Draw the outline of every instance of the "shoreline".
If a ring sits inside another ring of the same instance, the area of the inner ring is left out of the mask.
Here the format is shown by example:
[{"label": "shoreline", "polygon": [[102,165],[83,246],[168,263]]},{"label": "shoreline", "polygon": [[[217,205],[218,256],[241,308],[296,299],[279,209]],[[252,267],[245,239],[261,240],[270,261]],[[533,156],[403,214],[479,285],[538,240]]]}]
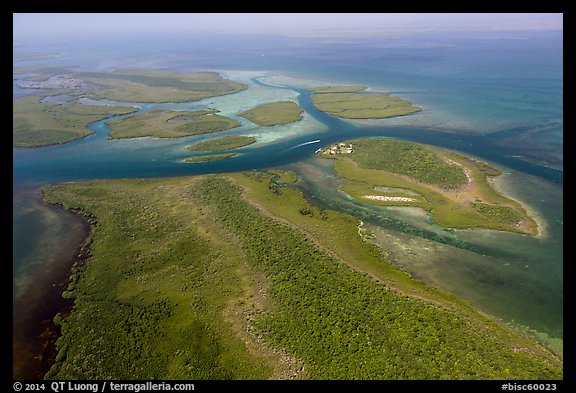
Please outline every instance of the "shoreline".
[{"label": "shoreline", "polygon": [[[467,296],[462,290],[449,284],[451,283],[437,279],[442,275],[429,275],[431,266],[435,265],[447,251],[441,251],[451,246],[442,244],[439,249],[427,245],[428,240],[412,243],[411,248],[403,249],[401,240],[406,238],[407,234],[386,235],[390,230],[382,228],[374,224],[368,223],[366,229],[376,235],[369,241],[393,255],[392,262],[398,269],[405,271],[431,288],[438,288],[451,294],[462,300],[469,302],[475,311],[496,323],[504,327],[536,341],[542,346],[555,354],[558,358],[563,359],[563,337],[551,336],[544,330],[540,330],[523,323],[484,307],[476,298]],[[415,258],[416,254],[420,258],[425,258],[430,265],[426,266],[419,264]],[[473,251],[463,250],[455,250],[464,260],[466,253],[474,253]],[[411,254],[409,250],[416,251]],[[382,239],[386,239],[384,244]]]},{"label": "shoreline", "polygon": [[[55,363],[58,353],[56,342],[61,336],[61,327],[54,322],[54,318],[59,314],[66,320],[74,308],[74,299],[62,297],[62,293],[67,289],[73,267],[82,266],[90,256],[91,234],[92,230],[91,217],[87,217],[74,210],[66,210],[61,206],[48,203],[42,199],[45,204],[50,207],[74,214],[82,223],[83,236],[81,242],[76,246],[73,257],[59,264],[53,278],[49,279],[39,289],[41,294],[36,293],[25,296],[14,305],[13,320],[13,379],[42,380]],[[41,297],[41,302],[35,301],[34,295]],[[21,312],[22,308],[26,312]],[[17,315],[16,310],[20,311]]]},{"label": "shoreline", "polygon": [[509,183],[509,174],[503,171],[501,175],[489,180],[489,184],[498,192],[521,205],[526,211],[527,215],[535,221],[537,226],[537,234],[531,236],[535,238],[540,239],[544,239],[549,236],[548,229],[548,222],[539,213],[537,209],[536,209],[527,202],[518,198],[513,185]]}]

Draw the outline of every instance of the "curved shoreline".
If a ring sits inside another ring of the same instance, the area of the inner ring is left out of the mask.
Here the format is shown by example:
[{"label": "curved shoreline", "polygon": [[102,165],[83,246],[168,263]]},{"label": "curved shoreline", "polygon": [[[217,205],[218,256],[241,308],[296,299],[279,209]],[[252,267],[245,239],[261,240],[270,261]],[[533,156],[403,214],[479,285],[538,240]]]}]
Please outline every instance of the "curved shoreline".
[{"label": "curved shoreline", "polygon": [[537,210],[528,203],[524,201],[519,199],[515,196],[510,195],[510,185],[503,184],[508,180],[504,177],[509,175],[504,173],[503,174],[494,178],[489,181],[491,186],[499,192],[506,196],[508,198],[516,202],[522,206],[526,211],[527,215],[531,217],[535,221],[537,225],[537,234],[532,236],[535,238],[542,239],[548,238],[548,222],[539,214]]},{"label": "curved shoreline", "polygon": [[[335,151],[333,147],[323,152],[321,157],[337,159],[335,170],[337,175],[350,181],[341,189],[360,201],[369,201],[378,204],[389,205],[409,203],[430,210],[430,218],[443,227],[453,229],[468,229],[483,228],[535,236],[540,233],[539,225],[527,211],[524,204],[506,196],[506,193],[494,188],[490,179],[496,175],[500,176],[502,172],[494,169],[495,173],[485,171],[475,160],[465,163],[469,158],[461,153],[455,153],[442,149],[412,142],[396,141],[389,141],[383,138],[373,139],[374,143],[382,143],[393,147],[382,150],[391,155],[403,148],[405,157],[407,147],[415,146],[420,149],[414,153],[410,150],[410,172],[401,172],[405,169],[396,170],[391,167],[362,167],[353,157],[349,158],[345,155],[351,152],[354,144],[354,151],[359,150],[360,157],[372,157],[365,160],[374,160],[381,151],[376,151],[373,144],[368,147],[366,140],[360,138],[341,142],[340,145],[350,144],[350,151]],[[438,165],[413,170],[413,162],[420,160],[422,156],[422,150],[437,156],[441,161],[448,165],[455,164],[463,169],[459,174],[461,179],[442,168],[443,177],[414,177],[413,173],[418,174],[428,171],[435,174],[440,170]],[[404,188],[419,193],[428,205],[422,205],[420,198],[411,198],[406,195],[394,193],[386,196],[373,195],[373,189],[378,186]],[[500,212],[486,214],[474,207],[476,203],[488,206],[502,206],[514,212],[515,216],[501,218]]]},{"label": "curved shoreline", "polygon": [[56,342],[61,335],[61,327],[54,322],[54,318],[59,314],[66,319],[74,307],[74,300],[62,297],[62,295],[68,286],[72,268],[84,264],[90,255],[91,227],[90,218],[84,216],[73,210],[66,210],[61,206],[50,204],[44,201],[45,205],[51,207],[74,214],[83,224],[83,237],[76,247],[72,258],[68,259],[57,266],[58,270],[53,278],[40,287],[41,293],[42,302],[38,303],[24,298],[20,301],[24,307],[29,307],[27,314],[23,313],[13,314],[13,379],[42,380],[55,362],[58,354]]},{"label": "curved shoreline", "polygon": [[[535,215],[533,210],[529,208],[529,205],[519,201],[520,204],[524,207],[525,207],[529,214],[538,224],[538,228],[540,228],[541,221],[537,218],[541,218],[539,216]],[[60,328],[56,325],[54,325],[55,330]],[[539,234],[534,237],[540,237],[540,232]],[[77,215],[81,218],[83,217],[81,215]],[[506,193],[503,193],[503,194],[508,196],[509,197]],[[345,121],[348,119],[341,119]],[[55,340],[54,341],[58,338],[57,337],[53,339]],[[513,198],[509,198],[515,200],[517,200]]]}]

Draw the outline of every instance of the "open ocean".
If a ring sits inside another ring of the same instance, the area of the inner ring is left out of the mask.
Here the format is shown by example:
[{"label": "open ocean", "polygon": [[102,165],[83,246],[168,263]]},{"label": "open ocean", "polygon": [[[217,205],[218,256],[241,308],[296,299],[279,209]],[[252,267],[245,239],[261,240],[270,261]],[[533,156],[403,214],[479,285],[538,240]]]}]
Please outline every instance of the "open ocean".
[{"label": "open ocean", "polygon": [[[417,277],[469,300],[477,309],[511,324],[527,328],[556,350],[562,350],[563,331],[563,32],[541,31],[498,31],[467,33],[431,33],[406,37],[357,39],[353,43],[289,37],[175,36],[171,35],[77,38],[63,37],[59,40],[13,43],[19,52],[56,52],[58,56],[44,60],[14,61],[14,69],[40,64],[68,66],[85,71],[111,71],[117,69],[215,70],[227,77],[250,85],[241,93],[182,104],[141,105],[141,110],[164,108],[182,110],[215,107],[225,116],[235,117],[237,113],[263,102],[296,99],[307,112],[302,122],[270,129],[258,127],[239,117],[242,127],[220,133],[224,135],[255,135],[258,142],[241,150],[243,154],[232,159],[199,164],[183,164],[181,159],[191,154],[182,148],[207,136],[188,137],[175,140],[140,139],[111,141],[106,139],[108,128],[103,121],[90,125],[97,133],[80,141],[63,145],[30,149],[13,149],[13,291],[14,319],[34,325],[34,318],[19,318],[24,311],[34,315],[38,298],[53,285],[54,273],[66,265],[86,230],[73,215],[41,204],[39,188],[45,184],[85,179],[174,176],[244,170],[281,166],[297,171],[303,179],[298,185],[311,201],[355,215],[374,227],[384,248],[399,250],[399,244],[411,244],[412,253],[397,261]],[[499,189],[526,204],[543,225],[543,234],[537,238],[486,230],[445,231],[430,224],[427,219],[415,211],[362,206],[335,192],[336,182],[328,164],[314,157],[314,150],[336,141],[363,136],[386,136],[450,148],[494,163],[506,173],[496,184]],[[423,108],[423,112],[401,118],[351,123],[329,117],[313,108],[305,88],[329,84],[355,84],[405,97]],[[459,239],[468,246],[456,248],[446,244],[445,238]],[[14,99],[28,92],[14,87]],[[445,241],[435,240],[429,233],[440,233]],[[317,139],[320,143],[302,144]]]}]

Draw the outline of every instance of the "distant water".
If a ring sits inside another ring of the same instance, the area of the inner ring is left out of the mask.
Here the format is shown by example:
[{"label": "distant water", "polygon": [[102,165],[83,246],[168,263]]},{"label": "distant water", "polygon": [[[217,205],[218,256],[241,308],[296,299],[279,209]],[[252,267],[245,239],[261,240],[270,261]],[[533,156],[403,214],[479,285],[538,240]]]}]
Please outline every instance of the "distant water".
[{"label": "distant water", "polygon": [[[452,231],[448,234],[487,250],[487,254],[461,260],[442,252],[431,259],[439,261],[433,266],[410,259],[405,265],[434,284],[459,294],[489,314],[523,325],[556,338],[562,338],[563,230],[563,41],[561,32],[508,32],[432,34],[401,38],[359,39],[353,44],[324,43],[320,40],[284,37],[184,37],[100,37],[89,42],[66,37],[59,41],[22,42],[18,51],[53,51],[61,54],[50,60],[14,62],[14,68],[40,64],[72,66],[82,70],[107,71],[124,68],[187,70],[218,70],[228,77],[248,84],[250,89],[237,94],[181,104],[141,105],[142,110],[165,108],[184,110],[214,107],[239,120],[243,126],[220,134],[256,135],[258,143],[241,149],[238,158],[186,165],[180,160],[191,154],[184,146],[213,136],[188,137],[176,140],[141,139],[108,141],[105,121],[90,125],[96,134],[70,144],[33,149],[13,149],[13,248],[13,290],[15,304],[47,277],[45,272],[56,268],[53,256],[62,254],[81,233],[80,227],[55,234],[55,229],[69,218],[62,213],[49,212],[24,190],[36,190],[43,184],[81,179],[172,176],[256,169],[291,164],[315,181],[302,186],[309,198],[355,215],[370,214],[410,221],[412,226],[426,229],[427,223],[393,210],[367,211],[320,185],[329,180],[330,170],[310,160],[317,148],[339,140],[367,136],[388,136],[451,148],[493,162],[508,172],[500,187],[529,205],[546,224],[546,236],[537,239],[491,231]],[[315,109],[303,89],[319,84],[361,84],[407,98],[423,108],[422,112],[402,118],[351,123],[329,117]],[[296,99],[307,112],[302,123],[262,129],[235,115],[262,102]],[[405,239],[406,233],[381,223],[382,228]],[[430,241],[416,235],[417,246],[423,251]],[[441,277],[460,278],[465,285],[453,285]],[[14,88],[14,99],[28,92]]]}]

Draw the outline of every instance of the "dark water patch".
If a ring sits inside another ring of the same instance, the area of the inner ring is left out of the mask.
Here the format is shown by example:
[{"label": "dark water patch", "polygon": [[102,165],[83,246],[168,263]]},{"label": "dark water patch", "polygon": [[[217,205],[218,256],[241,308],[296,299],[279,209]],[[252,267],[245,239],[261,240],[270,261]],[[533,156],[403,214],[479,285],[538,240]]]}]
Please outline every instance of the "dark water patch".
[{"label": "dark water patch", "polygon": [[[546,166],[558,166],[553,154],[562,157],[561,122],[558,132],[546,127],[546,119],[561,119],[562,65],[562,33],[522,33],[530,36],[518,51],[518,43],[475,37],[432,34],[428,32],[419,39],[411,37],[401,44],[414,47],[394,48],[395,40],[376,40],[342,46],[327,45],[296,38],[242,37],[241,45],[231,37],[195,36],[142,39],[141,34],[131,39],[110,34],[109,38],[79,42],[66,36],[63,45],[60,59],[51,59],[50,64],[68,65],[72,62],[87,71],[110,71],[121,68],[196,69],[264,69],[291,73],[296,77],[336,81],[350,81],[407,96],[416,103],[428,103],[431,110],[453,114],[457,125],[459,117],[478,119],[479,128],[486,124],[499,132],[471,137],[457,133],[446,133],[424,127],[371,127],[357,126],[320,112],[312,103],[308,92],[298,88],[298,102],[313,118],[328,126],[326,132],[290,138],[272,146],[243,148],[243,155],[227,161],[196,164],[179,164],[173,150],[180,148],[176,144],[166,147],[165,141],[107,141],[108,129],[104,121],[95,123],[96,134],[70,144],[33,149],[13,149],[14,184],[32,184],[79,179],[172,176],[262,169],[297,162],[313,156],[316,149],[342,140],[363,137],[390,137],[446,147],[563,184],[563,171]],[[462,288],[461,296],[471,299],[470,289],[479,288],[475,302],[481,309],[542,329],[551,325],[562,326],[561,287],[562,234],[554,233],[540,244],[531,240],[530,267],[494,267],[505,255],[477,259],[471,266],[466,258],[458,259],[452,251],[435,258],[437,276],[443,279],[447,277]],[[14,216],[14,247],[21,257],[14,255],[14,287],[18,287],[22,276],[43,285],[45,273],[63,257],[52,258],[51,254],[75,248],[80,242],[63,243],[52,249],[42,239],[54,239],[51,243],[64,242],[72,234],[65,225],[49,230],[48,220],[34,208],[30,213],[25,201],[19,202],[20,195],[15,195],[14,207],[24,213]],[[364,221],[373,220],[398,235],[436,245],[453,238],[457,234],[432,228],[419,235],[409,232],[418,229],[375,210],[367,209]],[[360,208],[352,203],[311,191],[308,195],[310,201],[357,215]],[[481,244],[490,251],[510,251],[513,243],[508,236],[496,235]],[[541,204],[531,203],[548,220],[562,222],[562,209],[541,210]],[[539,198],[557,199],[553,193],[542,193],[536,187],[526,187],[524,194]],[[20,89],[14,86],[13,97],[43,92],[35,89]],[[320,138],[320,144],[294,148],[297,144]],[[541,151],[523,148],[529,143],[536,147],[545,138]],[[174,103],[140,108],[176,108]],[[547,144],[556,150],[547,155],[541,154]],[[14,311],[29,312],[21,302]],[[479,241],[470,235],[462,241],[469,243]],[[49,43],[42,40],[33,44],[48,48]],[[422,44],[440,46],[423,51]],[[541,270],[531,270],[538,258]],[[527,124],[508,128],[499,124]],[[503,33],[495,32],[486,34],[499,38]],[[26,304],[34,307],[34,299],[30,297]],[[445,247],[463,253],[464,249]],[[497,292],[492,289],[498,286],[504,288]],[[43,261],[30,265],[30,260]],[[190,144],[182,138],[181,145]]]},{"label": "dark water patch", "polygon": [[[36,220],[35,225],[14,224],[15,228],[14,267],[14,280],[13,317],[13,379],[41,379],[54,362],[57,353],[55,343],[60,334],[60,327],[54,324],[53,318],[59,313],[66,315],[72,309],[73,301],[62,297],[62,293],[67,286],[72,266],[76,261],[83,258],[80,245],[88,236],[89,226],[72,213],[53,206],[45,206],[37,191],[19,191],[20,200],[28,199],[28,205],[34,207],[26,213],[28,220]],[[36,228],[35,234],[22,234],[21,228]],[[32,246],[29,241],[20,241],[26,236],[35,239]],[[48,240],[43,242],[37,239]]]},{"label": "dark water patch", "polygon": [[492,134],[486,137],[493,139],[494,144],[507,151],[509,155],[524,161],[532,162],[537,165],[554,168],[563,172],[563,144],[562,137],[563,133],[562,124],[558,122],[544,122],[524,127],[520,127]]}]

